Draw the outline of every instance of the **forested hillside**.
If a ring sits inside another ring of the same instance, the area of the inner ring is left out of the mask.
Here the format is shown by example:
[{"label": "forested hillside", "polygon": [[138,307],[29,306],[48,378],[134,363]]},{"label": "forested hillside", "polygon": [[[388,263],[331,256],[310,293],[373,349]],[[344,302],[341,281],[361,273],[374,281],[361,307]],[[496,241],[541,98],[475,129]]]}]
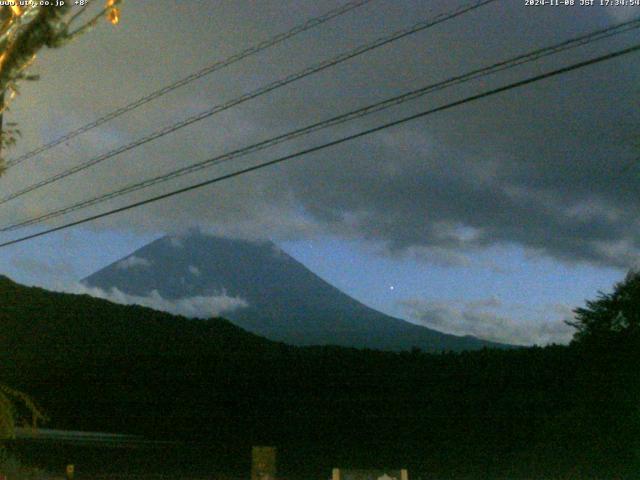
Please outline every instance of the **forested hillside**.
[{"label": "forested hillside", "polygon": [[270,342],[242,331],[223,320],[190,320],[139,307],[126,307],[88,297],[58,294],[20,286],[4,278],[0,283],[0,379],[32,395],[51,418],[47,427],[143,434],[150,438],[196,440],[244,455],[251,444],[279,445],[281,469],[285,476],[326,474],[335,465],[371,466],[388,465],[407,466],[417,475],[448,475],[460,478],[539,478],[549,475],[627,475],[639,466],[638,342],[616,342],[614,337],[603,343],[506,350],[492,350],[434,355],[417,351],[398,353],[328,347],[296,348]]}]

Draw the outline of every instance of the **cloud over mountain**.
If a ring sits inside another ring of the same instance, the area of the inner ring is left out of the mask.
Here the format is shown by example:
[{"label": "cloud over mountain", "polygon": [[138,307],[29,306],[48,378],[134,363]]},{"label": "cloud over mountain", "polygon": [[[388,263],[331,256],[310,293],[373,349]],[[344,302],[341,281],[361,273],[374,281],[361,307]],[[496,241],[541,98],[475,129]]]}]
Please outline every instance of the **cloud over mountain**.
[{"label": "cloud over mountain", "polygon": [[118,269],[125,270],[132,268],[139,267],[149,267],[153,264],[149,260],[139,257],[132,255],[118,262],[117,267]]},{"label": "cloud over mountain", "polygon": [[459,336],[448,335],[383,314],[355,300],[320,278],[270,242],[258,242],[210,236],[194,230],[179,237],[180,246],[176,247],[175,236],[162,237],[139,249],[127,258],[147,258],[152,266],[144,268],[132,268],[125,271],[118,267],[121,261],[116,261],[82,280],[86,292],[121,303],[134,303],[188,316],[208,317],[220,314],[242,328],[270,339],[296,345],[338,345],[393,350],[406,350],[416,346],[430,351],[476,349],[492,344],[463,333]]},{"label": "cloud over mountain", "polygon": [[191,318],[209,318],[222,316],[239,308],[247,307],[248,303],[241,298],[229,296],[223,293],[217,295],[201,296],[200,295],[178,299],[166,299],[157,290],[153,290],[147,295],[142,296],[126,294],[115,288],[105,290],[98,288],[92,288],[79,284],[70,290],[76,293],[82,293],[111,301],[115,303],[127,305],[139,305]]}]

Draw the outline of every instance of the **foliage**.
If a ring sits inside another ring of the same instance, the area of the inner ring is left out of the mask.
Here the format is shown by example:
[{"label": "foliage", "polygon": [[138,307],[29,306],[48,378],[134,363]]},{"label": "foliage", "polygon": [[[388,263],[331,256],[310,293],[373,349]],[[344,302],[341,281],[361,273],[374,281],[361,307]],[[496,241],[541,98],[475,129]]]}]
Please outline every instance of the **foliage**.
[{"label": "foliage", "polygon": [[0,474],[5,476],[9,480],[33,480],[46,479],[47,477],[43,471],[25,466],[14,457],[9,454],[2,443],[15,437],[16,423],[30,416],[30,421],[24,423],[35,429],[38,422],[44,420],[44,416],[32,400],[25,394],[21,392],[4,385],[0,384]]},{"label": "foliage", "polygon": [[566,322],[577,330],[574,336],[574,343],[592,343],[607,344],[625,342],[637,344],[640,334],[640,272],[633,271],[628,273],[624,281],[616,284],[612,293],[608,294],[601,292],[596,300],[587,301],[585,307],[575,309],[575,322]]},{"label": "foliage", "polygon": [[[37,428],[38,422],[45,420],[44,416],[31,398],[25,394],[21,392],[4,385],[0,384],[0,440],[14,438],[15,434],[16,422],[20,420],[25,420],[25,424],[33,428]],[[25,416],[21,415],[21,410],[25,410],[30,418],[27,422]]]},{"label": "foliage", "polygon": [[[81,20],[90,3],[86,1],[82,7],[77,7],[76,13],[71,14],[72,2],[68,1],[61,5],[53,6],[40,5],[40,2],[30,2],[25,6],[20,6],[18,2],[6,2],[15,4],[0,7],[0,117],[7,108],[8,102],[13,99],[18,92],[18,82],[22,80],[37,80],[38,76],[24,73],[34,61],[37,53],[44,47],[59,48],[74,40],[95,26],[100,18],[105,16],[114,24],[118,23],[120,14],[118,6],[122,0],[107,0],[104,9],[77,28],[76,23]],[[14,144],[20,132],[12,125],[7,125],[11,127],[0,132],[0,148],[4,149]]]}]

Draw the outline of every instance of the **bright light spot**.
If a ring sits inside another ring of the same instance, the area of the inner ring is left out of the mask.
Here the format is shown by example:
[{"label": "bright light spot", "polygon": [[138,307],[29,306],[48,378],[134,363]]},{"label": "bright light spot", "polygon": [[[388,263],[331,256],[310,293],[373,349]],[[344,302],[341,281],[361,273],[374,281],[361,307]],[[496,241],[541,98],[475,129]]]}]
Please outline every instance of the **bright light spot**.
[{"label": "bright light spot", "polygon": [[107,13],[108,20],[114,25],[118,24],[120,20],[120,12],[119,8],[116,7],[116,0],[108,0],[107,3],[107,8],[109,8],[109,11]]}]

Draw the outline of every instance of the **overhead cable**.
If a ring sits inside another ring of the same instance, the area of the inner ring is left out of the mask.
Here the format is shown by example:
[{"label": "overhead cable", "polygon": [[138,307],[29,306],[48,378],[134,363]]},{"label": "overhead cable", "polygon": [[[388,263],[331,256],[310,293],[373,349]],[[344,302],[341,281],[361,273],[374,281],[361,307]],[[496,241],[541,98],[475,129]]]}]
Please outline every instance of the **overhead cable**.
[{"label": "overhead cable", "polygon": [[344,14],[360,7],[373,0],[354,0],[294,27],[289,30],[276,35],[229,57],[207,66],[198,71],[115,110],[87,124],[69,132],[51,141],[12,160],[8,161],[6,167],[10,168],[23,162],[60,144],[70,140],[126,113],[138,108],[211,73],[215,72],[281,43],[301,33],[314,28]]},{"label": "overhead cable", "polygon": [[586,67],[636,52],[640,50],[640,43],[630,47],[538,75],[500,87],[485,91],[475,95],[396,120],[316,146],[229,173],[204,181],[104,212],[77,220],[39,232],[1,243],[0,247],[5,247],[75,226],[123,212],[223,181],[322,150],[402,124],[459,106],[515,89]]},{"label": "overhead cable", "polygon": [[129,193],[161,183],[250,154],[308,134],[366,116],[435,92],[535,61],[545,57],[582,46],[635,29],[640,28],[640,19],[636,19],[570,39],[554,45],[537,49],[533,51],[432,84],[360,108],[244,147],[159,175],[134,183],[113,191],[34,217],[0,227],[0,232],[9,231],[46,221]]},{"label": "overhead cable", "polygon": [[225,103],[221,104],[151,133],[130,143],[116,148],[56,174],[27,186],[0,198],[0,206],[16,198],[90,168],[120,154],[134,149],[217,114],[316,73],[395,41],[464,14],[496,0],[482,0],[471,5],[459,8],[452,11],[418,23],[409,28],[403,29],[392,34],[378,39],[290,75],[282,79],[272,82],[249,93],[244,94]]}]

